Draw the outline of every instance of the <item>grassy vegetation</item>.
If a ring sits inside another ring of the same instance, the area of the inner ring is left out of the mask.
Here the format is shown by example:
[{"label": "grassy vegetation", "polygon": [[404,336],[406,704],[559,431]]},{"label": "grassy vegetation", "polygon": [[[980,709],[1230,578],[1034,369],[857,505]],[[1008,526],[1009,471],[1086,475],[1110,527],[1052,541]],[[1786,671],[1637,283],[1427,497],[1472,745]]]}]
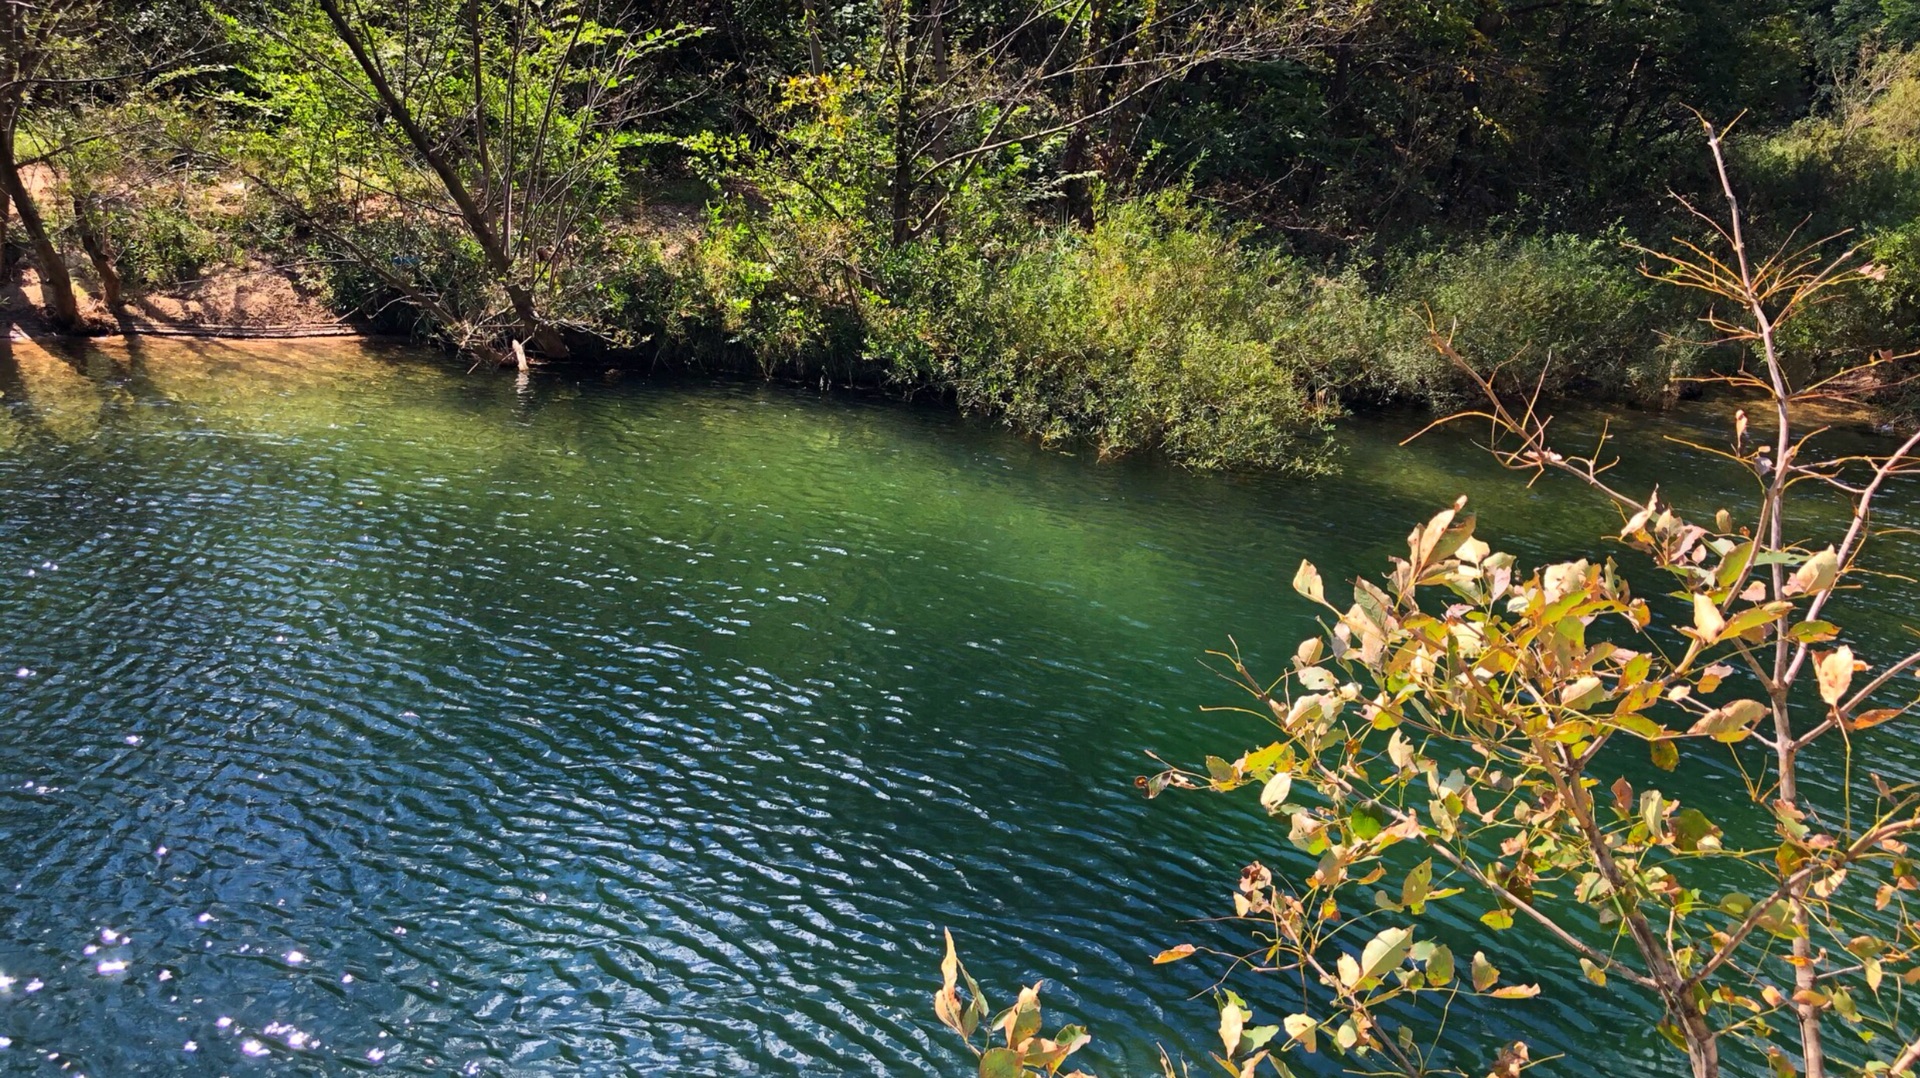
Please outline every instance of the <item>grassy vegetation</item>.
[{"label": "grassy vegetation", "polygon": [[[1330,430],[1344,412],[1389,402],[1448,408],[1471,396],[1472,383],[1431,347],[1435,329],[1507,387],[1540,386],[1547,396],[1660,405],[1688,374],[1739,365],[1742,352],[1705,341],[1698,307],[1643,276],[1638,248],[1706,232],[1633,166],[1639,153],[1700,200],[1670,117],[1633,126],[1629,112],[1553,111],[1502,68],[1477,103],[1341,83],[1334,42],[1356,55],[1375,45],[1467,57],[1479,32],[1457,24],[1435,38],[1390,12],[1274,13],[1268,30],[1197,24],[1193,40],[1246,60],[1197,62],[1176,49],[1155,62],[1214,76],[1143,87],[1076,84],[1070,73],[1103,49],[1091,23],[1019,57],[994,44],[992,15],[968,10],[965,34],[928,43],[903,23],[847,21],[830,43],[771,24],[732,28],[782,43],[746,82],[694,61],[710,47],[700,26],[638,28],[573,14],[585,50],[478,9],[420,1],[400,24],[371,13],[341,24],[298,2],[280,22],[223,17],[221,61],[15,118],[27,148],[55,162],[42,208],[53,248],[78,252],[137,292],[263,262],[294,268],[341,313],[501,359],[517,339],[552,357],[687,366],[936,395],[1042,440],[1120,455],[1154,450],[1193,468],[1330,469]],[[1882,278],[1798,320],[1781,361],[1806,378],[1906,344],[1920,327],[1920,53],[1884,44],[1884,33],[1829,26],[1814,67],[1832,85],[1809,100],[1773,100],[1732,148],[1764,244],[1857,229]],[[1603,84],[1611,54],[1494,27],[1567,88]],[[1714,63],[1772,58],[1716,90],[1762,100],[1800,46],[1772,33],[1720,44]],[[1426,131],[1503,115],[1495,135],[1421,136],[1394,165],[1360,132],[1409,121]],[[404,39],[398,96],[384,100],[340,35],[387,48]],[[739,110],[727,119],[648,104],[691,86]],[[1632,91],[1668,105],[1713,88],[1682,78]],[[1693,56],[1699,42],[1665,26],[1637,47]],[[1892,363],[1876,392],[1883,405],[1914,407]],[[1841,62],[1836,44],[1860,39],[1885,46]],[[472,75],[439,61],[480,47]],[[1607,23],[1594,30],[1638,41],[1646,27]],[[1152,106],[1190,117],[1186,141]],[[392,117],[405,113],[418,131],[401,138]]]}]

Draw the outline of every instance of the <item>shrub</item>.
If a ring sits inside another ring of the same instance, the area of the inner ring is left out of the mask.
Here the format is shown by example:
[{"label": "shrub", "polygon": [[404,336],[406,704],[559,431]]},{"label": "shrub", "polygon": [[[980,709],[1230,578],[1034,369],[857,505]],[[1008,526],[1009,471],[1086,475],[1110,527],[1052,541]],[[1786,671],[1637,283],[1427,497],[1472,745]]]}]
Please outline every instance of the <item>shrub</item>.
[{"label": "shrub", "polygon": [[1676,375],[1688,373],[1700,360],[1700,348],[1689,343],[1691,316],[1666,296],[1656,295],[1637,267],[1625,234],[1616,230],[1601,236],[1495,237],[1448,248],[1402,251],[1389,259],[1384,300],[1393,327],[1377,367],[1363,374],[1359,383],[1381,393],[1450,406],[1471,395],[1473,387],[1463,373],[1451,367],[1425,340],[1429,314],[1443,333],[1458,326],[1456,344],[1485,371],[1500,365],[1515,385],[1543,383],[1547,397],[1561,397],[1577,390],[1606,397],[1648,400],[1657,397]]},{"label": "shrub", "polygon": [[1317,290],[1301,267],[1278,254],[1251,247],[1177,192],[1114,206],[1090,234],[1066,228],[1045,233],[997,267],[941,251],[907,260],[912,273],[932,283],[874,309],[868,353],[910,382],[936,385],[954,394],[963,407],[1001,416],[1013,427],[1048,441],[1088,440],[1105,456],[1157,447],[1182,464],[1213,468],[1272,467],[1314,472],[1329,465],[1328,425],[1339,409],[1323,357],[1303,329],[1316,315]]}]

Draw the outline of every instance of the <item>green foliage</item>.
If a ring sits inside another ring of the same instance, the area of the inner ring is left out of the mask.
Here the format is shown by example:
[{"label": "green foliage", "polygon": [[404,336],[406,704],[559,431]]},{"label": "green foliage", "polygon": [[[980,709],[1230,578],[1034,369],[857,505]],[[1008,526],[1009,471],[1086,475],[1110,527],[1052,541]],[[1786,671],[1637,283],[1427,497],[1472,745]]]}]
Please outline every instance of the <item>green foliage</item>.
[{"label": "green foliage", "polygon": [[[1639,501],[1608,484],[1611,458],[1557,453],[1534,403],[1513,406],[1442,337],[1436,345],[1480,392],[1496,458],[1515,470],[1568,474],[1616,503],[1624,519],[1616,539],[1669,579],[1665,596],[1642,597],[1612,559],[1583,558],[1530,569],[1478,538],[1464,497],[1413,530],[1383,581],[1355,580],[1350,604],[1302,561],[1292,587],[1322,612],[1322,630],[1302,641],[1279,679],[1256,677],[1235,653],[1220,655],[1278,737],[1241,755],[1142,779],[1150,797],[1172,787],[1226,791],[1252,785],[1302,855],[1277,873],[1258,861],[1243,870],[1233,909],[1256,945],[1227,957],[1244,967],[1283,974],[1298,999],[1278,1049],[1237,1039],[1253,1012],[1234,996],[1222,1008],[1223,1068],[1248,1078],[1277,1052],[1332,1053],[1347,1074],[1460,1072],[1455,1044],[1416,1031],[1420,1015],[1453,1009],[1458,997],[1529,998],[1539,986],[1509,984],[1480,950],[1463,984],[1454,957],[1485,939],[1429,921],[1430,906],[1447,899],[1493,934],[1524,927],[1576,958],[1589,982],[1645,993],[1695,1078],[1719,1078],[1724,1043],[1742,1043],[1781,1074],[1825,1074],[1845,1060],[1865,1073],[1903,1073],[1920,1054],[1900,986],[1920,982],[1920,929],[1900,897],[1920,887],[1909,843],[1920,830],[1920,786],[1858,770],[1855,737],[1912,711],[1917,698],[1892,683],[1920,668],[1920,651],[1870,662],[1827,617],[1855,577],[1888,481],[1911,470],[1920,430],[1891,452],[1863,455],[1793,430],[1795,408],[1839,394],[1831,380],[1798,376],[1780,353],[1786,332],[1837,286],[1875,281],[1881,272],[1846,252],[1752,256],[1728,180],[1721,246],[1650,255],[1668,281],[1717,301],[1707,325],[1727,341],[1752,349],[1761,371],[1728,377],[1765,405],[1758,426],[1739,410],[1718,454],[1746,470],[1760,497],[1744,520],[1724,508],[1696,523],[1656,494]],[[1785,531],[1795,484],[1827,483],[1850,502],[1845,524],[1830,536],[1806,540]],[[1725,745],[1746,798],[1719,821],[1669,792],[1708,780],[1700,758]],[[1802,755],[1821,741],[1843,741],[1837,776],[1806,783]],[[1501,1048],[1491,1073],[1508,1078],[1530,1065],[1526,1044]],[[1715,166],[1725,175],[1722,132],[1706,128]],[[1677,781],[1650,787],[1640,757]],[[1162,952],[1166,962],[1200,952],[1190,943]]]},{"label": "green foliage", "polygon": [[1676,376],[1693,373],[1701,352],[1685,338],[1693,316],[1647,282],[1627,249],[1628,237],[1617,229],[1602,236],[1493,237],[1451,247],[1418,246],[1395,253],[1385,270],[1393,313],[1414,323],[1398,325],[1377,367],[1361,372],[1361,380],[1383,394],[1408,395],[1450,407],[1476,391],[1468,378],[1425,342],[1426,318],[1453,337],[1461,352],[1502,371],[1515,386],[1540,386],[1550,400],[1578,391],[1602,397],[1658,398]]},{"label": "green foliage", "polygon": [[919,258],[906,264],[913,280],[938,282],[875,310],[869,352],[901,376],[949,390],[964,407],[1003,416],[1011,426],[1050,441],[1088,441],[1106,456],[1157,447],[1189,466],[1217,468],[1274,467],[1311,471],[1328,466],[1327,427],[1339,409],[1325,374],[1334,367],[1320,328],[1330,321],[1314,282],[1296,263],[1246,244],[1177,193],[1112,207],[1091,233],[1057,229],[992,269],[977,268],[963,259]]}]

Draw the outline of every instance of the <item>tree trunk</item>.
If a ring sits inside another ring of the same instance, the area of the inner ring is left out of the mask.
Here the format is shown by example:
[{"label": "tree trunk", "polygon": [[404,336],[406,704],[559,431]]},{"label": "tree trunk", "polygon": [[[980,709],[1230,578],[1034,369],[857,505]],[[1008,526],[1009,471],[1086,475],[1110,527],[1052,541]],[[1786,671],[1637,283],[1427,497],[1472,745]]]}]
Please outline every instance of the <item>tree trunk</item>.
[{"label": "tree trunk", "polygon": [[457,171],[423,131],[341,11],[336,0],[319,0],[320,5],[379,98],[413,147],[436,174],[483,253],[491,271],[506,293],[521,327],[538,351],[562,359],[569,351],[557,329],[540,317],[529,290],[515,279],[512,259]]},{"label": "tree trunk", "polygon": [[913,187],[915,117],[914,102],[916,75],[914,68],[914,37],[911,24],[912,10],[908,0],[899,0],[894,21],[896,38],[895,62],[897,83],[893,138],[894,146],[893,174],[890,183],[891,221],[891,242],[896,248],[912,238],[911,214]]},{"label": "tree trunk", "polygon": [[827,73],[817,11],[817,0],[806,0],[803,18],[808,47],[809,69],[811,75],[818,77]]},{"label": "tree trunk", "polygon": [[1092,186],[1088,173],[1088,148],[1089,138],[1085,126],[1073,128],[1068,135],[1061,159],[1061,167],[1066,176],[1064,188],[1066,214],[1069,220],[1085,229],[1091,230],[1096,222]]},{"label": "tree trunk", "polygon": [[0,183],[17,209],[38,263],[43,297],[49,321],[57,329],[70,333],[80,328],[81,320],[71,278],[60,253],[52,241],[35,202],[25,187],[16,164],[13,117],[0,118]]},{"label": "tree trunk", "polygon": [[110,253],[104,231],[88,200],[75,193],[72,198],[76,229],[81,244],[93,267],[100,282],[103,300],[110,307],[118,307],[122,301],[122,282]]},{"label": "tree trunk", "polygon": [[4,287],[11,280],[10,275],[13,264],[11,245],[12,239],[10,225],[10,219],[12,211],[12,199],[4,184],[0,184],[0,287]]},{"label": "tree trunk", "polygon": [[1719,1078],[1721,1072],[1718,1053],[1717,1038],[1707,1021],[1688,1003],[1683,1003],[1689,1009],[1676,1017],[1680,1024],[1687,1051],[1692,1078]]},{"label": "tree trunk", "polygon": [[1097,111],[1103,77],[1099,70],[1099,60],[1106,47],[1104,36],[1107,3],[1097,1],[1090,6],[1080,62],[1071,90],[1071,108],[1080,122],[1069,132],[1062,156],[1061,167],[1066,176],[1064,190],[1068,218],[1089,231],[1095,224],[1094,192],[1091,177],[1089,118]]}]

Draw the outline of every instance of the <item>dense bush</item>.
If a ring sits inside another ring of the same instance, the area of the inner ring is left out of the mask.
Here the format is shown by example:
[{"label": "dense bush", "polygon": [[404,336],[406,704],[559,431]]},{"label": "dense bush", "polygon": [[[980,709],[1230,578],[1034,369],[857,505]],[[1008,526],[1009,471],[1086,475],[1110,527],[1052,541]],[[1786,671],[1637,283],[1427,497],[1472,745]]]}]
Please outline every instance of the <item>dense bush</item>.
[{"label": "dense bush", "polygon": [[903,379],[948,389],[965,408],[1003,416],[1010,425],[1050,441],[1085,440],[1110,456],[1157,446],[1179,461],[1201,467],[1280,467],[1310,471],[1326,466],[1326,426],[1339,408],[1327,376],[1336,362],[1301,330],[1312,318],[1317,293],[1300,267],[1274,253],[1247,245],[1176,194],[1116,206],[1091,233],[1056,229],[996,267],[949,257],[914,260],[913,276],[935,283],[875,312],[868,352]]},{"label": "dense bush", "polygon": [[804,212],[791,202],[760,210],[738,198],[716,206],[697,242],[643,274],[652,299],[631,308],[655,312],[668,346],[684,358],[733,349],[764,373],[878,379],[908,391],[935,391],[1050,443],[1088,443],[1106,456],[1156,449],[1191,467],[1317,470],[1329,467],[1329,424],[1351,402],[1394,399],[1448,408],[1469,388],[1428,343],[1430,325],[1454,333],[1464,352],[1500,364],[1512,384],[1544,383],[1550,396],[1578,392],[1591,399],[1654,399],[1703,360],[1691,312],[1651,287],[1624,236],[1504,236],[1451,246],[1416,245],[1371,264],[1332,269],[1296,257],[1228,225],[1180,189],[1109,205],[1091,232],[1064,226],[1028,230],[1023,237],[988,232],[923,238],[896,248],[873,241],[841,218]]},{"label": "dense bush", "polygon": [[1427,320],[1488,370],[1497,364],[1516,384],[1541,385],[1550,398],[1577,390],[1604,398],[1655,398],[1676,376],[1690,372],[1701,357],[1688,332],[1692,315],[1668,295],[1654,292],[1622,232],[1600,236],[1492,237],[1449,248],[1419,245],[1389,258],[1386,301],[1403,321],[1396,324],[1376,362],[1360,373],[1361,384],[1389,395],[1410,395],[1435,404],[1451,404],[1471,392],[1467,379],[1423,340]]}]

